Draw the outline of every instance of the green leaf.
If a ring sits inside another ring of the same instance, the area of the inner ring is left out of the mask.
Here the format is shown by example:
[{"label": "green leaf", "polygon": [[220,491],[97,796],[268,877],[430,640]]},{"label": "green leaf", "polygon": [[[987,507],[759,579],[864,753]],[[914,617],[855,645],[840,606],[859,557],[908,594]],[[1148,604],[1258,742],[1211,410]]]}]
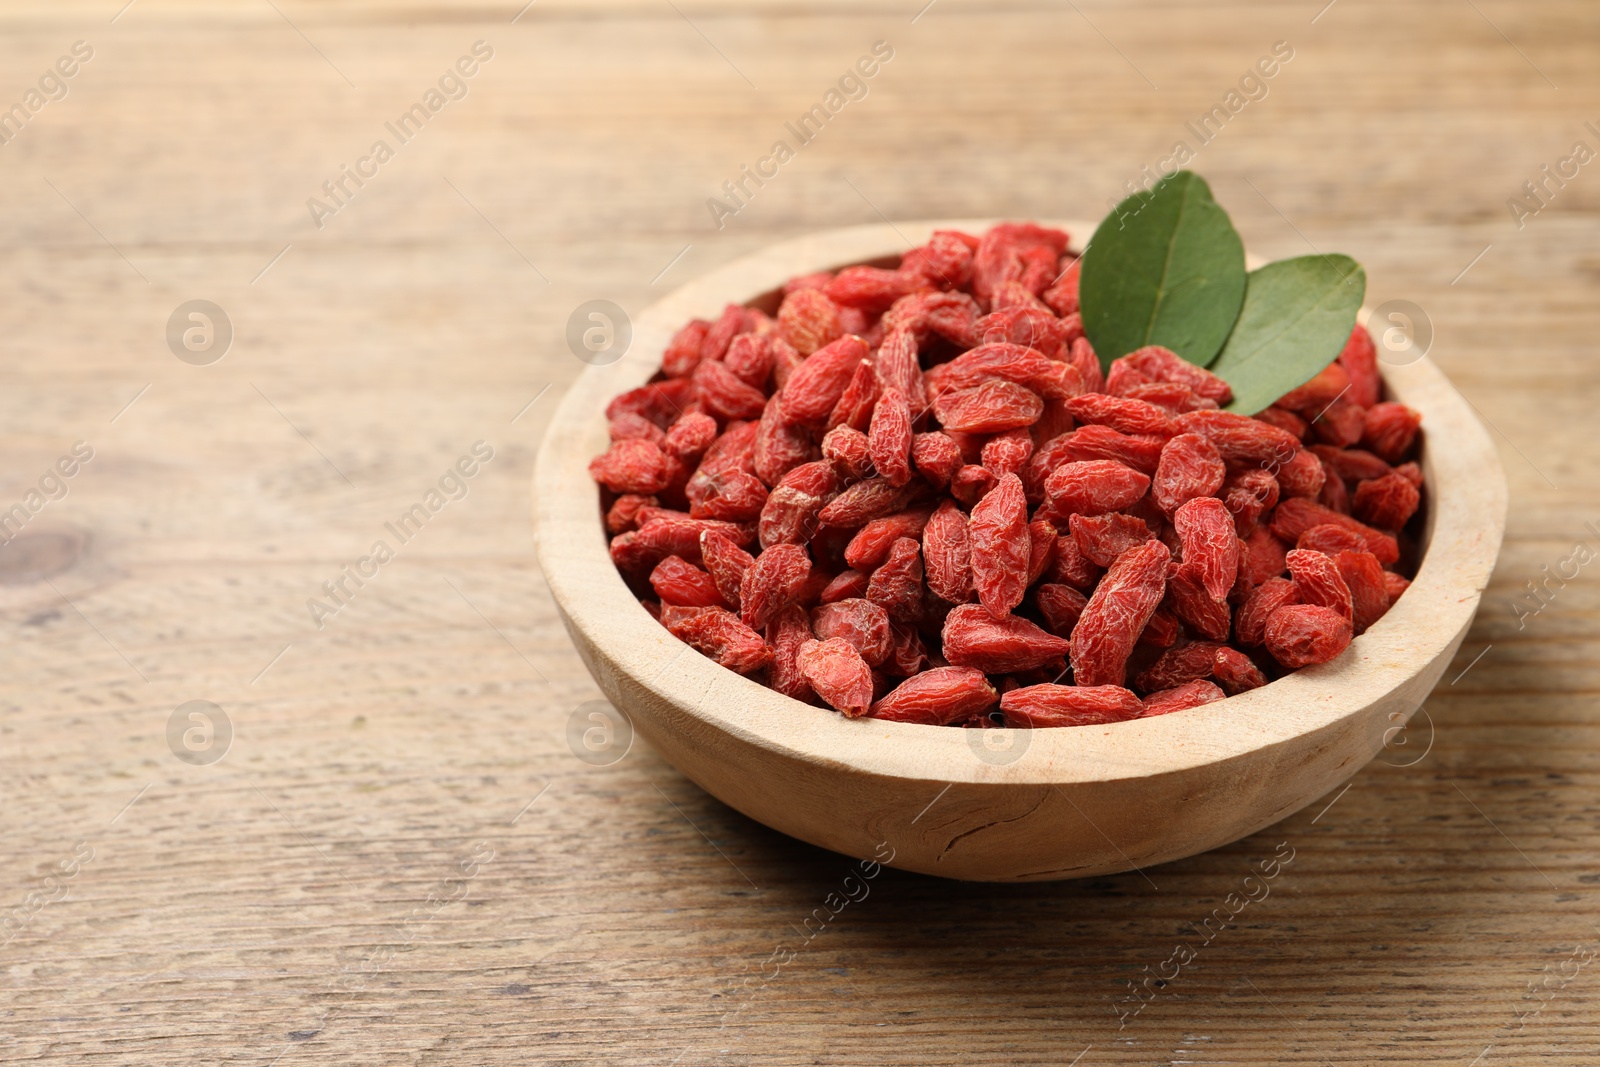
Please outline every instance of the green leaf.
[{"label": "green leaf", "polygon": [[1230,384],[1235,396],[1227,410],[1252,415],[1270,406],[1280,395],[1310,380],[1338,356],[1349,337],[1365,294],[1366,277],[1363,268],[1347,255],[1312,255],[1277,261],[1250,273],[1242,310],[1212,370]]},{"label": "green leaf", "polygon": [[1214,361],[1237,317],[1244,297],[1246,277],[1243,244],[1224,210],[1215,202],[1205,181],[1186,169],[1161,180],[1151,189],[1128,197],[1100,224],[1083,256],[1080,280],[1080,300],[1084,328],[1103,365],[1144,345],[1163,345],[1194,364],[1205,366]]}]

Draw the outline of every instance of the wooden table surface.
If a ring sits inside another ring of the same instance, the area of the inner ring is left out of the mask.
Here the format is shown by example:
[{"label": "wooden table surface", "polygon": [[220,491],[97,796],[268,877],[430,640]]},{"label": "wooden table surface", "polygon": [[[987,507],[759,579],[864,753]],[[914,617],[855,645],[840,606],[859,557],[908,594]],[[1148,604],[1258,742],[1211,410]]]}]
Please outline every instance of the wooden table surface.
[{"label": "wooden table surface", "polygon": [[[0,105],[19,101],[1,144],[0,509],[12,515],[0,561],[4,672],[0,1061],[105,1064],[1285,1064],[1584,1064],[1600,1063],[1600,562],[1600,508],[1596,447],[1600,163],[1572,163],[1516,216],[1506,201],[1600,137],[1600,13],[1590,0],[1182,4],[893,2],[755,6],[715,0],[378,2],[17,0],[0,11]],[[570,312],[595,297],[635,310],[687,278],[778,238],[883,218],[1091,215],[1184,140],[1253,250],[1271,257],[1340,249],[1367,265],[1370,301],[1411,300],[1432,324],[1434,357],[1496,432],[1514,501],[1506,546],[1477,623],[1418,724],[1342,789],[1252,839],[1155,870],[1073,883],[991,887],[888,872],[808,938],[852,862],[783,838],[710,800],[642,744],[606,767],[575,757],[568,720],[598,693],[569,645],[533,559],[527,497],[532,460],[553,401],[583,366],[562,340]],[[894,58],[720,230],[706,204],[881,39]],[[1267,897],[1223,930],[1134,1016],[1127,996],[1282,841],[1295,852]],[[494,456],[408,541],[387,532],[477,441]],[[1281,40],[1294,52],[1206,145],[1188,129]],[[211,300],[232,324],[231,347],[193,351],[167,343],[168,319],[188,300]],[[491,52],[405,143],[386,130],[480,42]],[[341,579],[353,595],[318,627],[307,602]],[[345,576],[381,539],[395,552],[359,589]],[[1528,582],[1562,571],[1537,614],[1512,608]],[[321,188],[359,164],[370,176],[334,201]],[[360,164],[383,138],[393,158]]]}]

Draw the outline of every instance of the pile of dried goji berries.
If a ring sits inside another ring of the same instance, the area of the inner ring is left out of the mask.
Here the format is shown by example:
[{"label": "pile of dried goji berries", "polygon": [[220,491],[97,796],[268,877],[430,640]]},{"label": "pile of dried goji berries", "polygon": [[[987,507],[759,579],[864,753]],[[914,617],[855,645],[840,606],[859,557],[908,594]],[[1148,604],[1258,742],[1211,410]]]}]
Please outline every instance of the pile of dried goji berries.
[{"label": "pile of dried goji berries", "polygon": [[1063,231],[1006,223],[980,237],[942,230],[893,269],[859,266],[790,280],[774,317],[754,308],[729,306],[715,322],[691,321],[669,343],[656,381],[618,396],[607,408],[612,445],[589,469],[601,486],[613,560],[645,605],[675,635],[712,659],[802,701],[823,701],[847,715],[931,724],[1042,726],[1098,724],[1183,710],[1256,687],[1287,671],[1332,659],[1387,610],[1409,583],[1396,569],[1415,549],[1402,531],[1419,507],[1421,475],[1413,456],[1420,416],[1381,398],[1373,341],[1359,325],[1335,363],[1255,417],[1218,410],[1232,398],[1227,382],[1159,347],[1142,348],[1102,368],[1080,326],[1076,262]]}]

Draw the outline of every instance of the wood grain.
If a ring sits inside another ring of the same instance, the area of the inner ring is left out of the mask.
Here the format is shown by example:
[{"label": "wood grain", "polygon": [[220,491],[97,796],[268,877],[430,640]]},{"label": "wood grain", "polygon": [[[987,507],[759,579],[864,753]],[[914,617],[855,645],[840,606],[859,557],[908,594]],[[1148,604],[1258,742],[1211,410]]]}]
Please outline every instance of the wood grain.
[{"label": "wood grain", "polygon": [[[12,3],[0,14],[1,102],[15,101],[78,39],[96,55],[0,152],[4,373],[0,511],[82,439],[96,455],[0,554],[5,659],[3,897],[6,916],[52,895],[4,945],[0,1060],[110,1064],[185,1063],[1051,1063],[1594,1063],[1600,1039],[1598,944],[1600,589],[1587,565],[1520,628],[1509,602],[1600,522],[1600,469],[1592,442],[1600,181],[1588,166],[1519,230],[1504,203],[1600,121],[1599,24],[1592,4],[1227,4],[934,4],[784,6],[592,4],[494,3],[205,4]],[[582,368],[561,341],[568,313],[597,295],[637,310],[663,290],[777,239],[887,217],[1093,214],[1282,38],[1296,56],[1195,160],[1255,251],[1272,256],[1338,249],[1366,264],[1372,302],[1404,297],[1427,309],[1437,336],[1431,355],[1492,426],[1513,493],[1506,547],[1475,626],[1428,708],[1433,742],[1376,761],[1324,802],[1236,845],[1140,873],[1058,885],[964,886],[889,871],[808,941],[803,927],[851,865],[768,831],[710,800],[642,745],[612,767],[585,766],[567,748],[568,716],[596,695],[536,572],[525,512],[533,455],[554,400]],[[870,87],[719,232],[704,203],[879,38],[897,51]],[[314,229],[304,203],[480,38],[496,56],[325,228]],[[496,457],[320,631],[304,605],[480,439]],[[1150,1006],[1118,1030],[1117,1001],[1283,840],[1297,850],[1269,896],[1214,939]],[[224,306],[237,332],[229,355],[207,368],[180,363],[163,340],[172,309],[199,297]],[[207,767],[179,762],[165,739],[173,709],[196,698],[218,703],[235,726],[227,757]]]}]

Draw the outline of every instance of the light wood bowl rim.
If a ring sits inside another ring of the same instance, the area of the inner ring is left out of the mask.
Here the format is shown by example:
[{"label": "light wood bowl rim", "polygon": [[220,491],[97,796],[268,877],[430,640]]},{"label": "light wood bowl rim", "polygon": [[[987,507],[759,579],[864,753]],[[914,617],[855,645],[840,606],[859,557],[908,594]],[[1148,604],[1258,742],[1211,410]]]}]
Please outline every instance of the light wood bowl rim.
[{"label": "light wood bowl rim", "polygon": [[[609,558],[595,487],[585,465],[606,446],[605,405],[615,394],[643,383],[658,369],[661,352],[672,333],[692,316],[714,319],[726,303],[742,303],[777,288],[790,276],[897,254],[942,227],[980,232],[1000,219],[958,219],[855,226],[818,233],[768,247],[690,281],[635,316],[630,350],[613,365],[587,367],[569,389],[548,426],[533,478],[533,513],[538,561],[567,624],[644,689],[705,725],[772,752],[827,768],[915,781],[989,785],[1058,785],[1140,779],[1237,759],[1350,720],[1445,656],[1470,621],[1493,567],[1505,524],[1506,490],[1497,452],[1470,408],[1427,357],[1404,366],[1379,365],[1392,396],[1423,412],[1429,529],[1426,552],[1412,585],[1391,610],[1334,662],[1294,673],[1254,691],[1188,711],[1103,726],[1033,730],[1023,757],[1010,764],[975,759],[967,729],[853,719],[790,699],[714,663],[677,640],[636,602]],[[1076,238],[1093,233],[1093,223],[1056,221]]]}]

